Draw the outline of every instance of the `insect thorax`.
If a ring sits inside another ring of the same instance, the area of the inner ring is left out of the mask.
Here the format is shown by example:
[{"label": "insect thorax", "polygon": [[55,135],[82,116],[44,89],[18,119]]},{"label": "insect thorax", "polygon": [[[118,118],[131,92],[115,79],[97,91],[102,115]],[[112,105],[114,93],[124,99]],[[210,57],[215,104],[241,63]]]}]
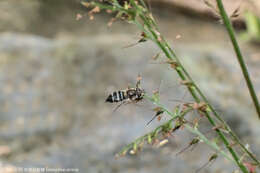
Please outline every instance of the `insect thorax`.
[{"label": "insect thorax", "polygon": [[127,95],[128,98],[133,101],[138,101],[143,99],[144,94],[144,90],[140,88],[131,88],[126,91]]}]

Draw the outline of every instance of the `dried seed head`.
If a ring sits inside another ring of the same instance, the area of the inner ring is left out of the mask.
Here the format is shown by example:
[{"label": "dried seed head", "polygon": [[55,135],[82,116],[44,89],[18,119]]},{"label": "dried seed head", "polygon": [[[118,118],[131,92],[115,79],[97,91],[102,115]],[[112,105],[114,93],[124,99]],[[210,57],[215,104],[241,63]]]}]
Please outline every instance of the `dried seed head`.
[{"label": "dried seed head", "polygon": [[163,139],[165,140],[160,141],[157,147],[161,147],[168,143],[169,142],[168,139]]},{"label": "dried seed head", "polygon": [[229,147],[233,147],[238,144],[237,143],[237,142],[232,142],[234,143],[230,143],[229,146]]},{"label": "dried seed head", "polygon": [[82,5],[88,8],[89,6],[90,8],[91,3],[87,2],[81,2]]},{"label": "dried seed head", "polygon": [[91,13],[96,13],[100,12],[100,8],[98,6],[94,7],[91,11]]},{"label": "dried seed head", "polygon": [[157,60],[159,58],[160,54],[160,52],[158,53],[152,57],[153,60]]},{"label": "dried seed head", "polygon": [[125,150],[121,152],[116,154],[115,157],[117,159],[120,157],[124,157],[126,155],[127,151],[128,150]]},{"label": "dried seed head", "polygon": [[130,150],[129,154],[130,153],[132,155],[136,154],[136,151],[134,150]]},{"label": "dried seed head", "polygon": [[246,166],[250,173],[256,173],[256,171],[257,165],[251,164],[253,163],[245,162],[244,163],[245,167]]},{"label": "dried seed head", "polygon": [[181,79],[180,84],[188,86],[192,86],[192,82],[187,80],[182,80]]},{"label": "dried seed head", "polygon": [[94,16],[93,15],[89,15],[89,19],[92,20],[94,20]]},{"label": "dried seed head", "polygon": [[181,35],[179,33],[177,36],[176,34],[176,39],[180,39],[181,37]]},{"label": "dried seed head", "polygon": [[215,160],[218,156],[217,154],[213,154],[209,159],[209,161],[211,161]]},{"label": "dried seed head", "polygon": [[76,19],[77,21],[81,19],[83,16],[79,13],[76,14]]},{"label": "dried seed head", "polygon": [[207,104],[205,102],[201,102],[199,103],[195,102],[194,104],[193,102],[192,108],[194,109],[204,111],[202,112],[206,111],[207,108]]},{"label": "dried seed head", "polygon": [[156,145],[160,142],[159,139],[155,138],[152,143],[152,145]]},{"label": "dried seed head", "polygon": [[161,107],[157,107],[152,110],[156,112],[163,110],[162,109]]},{"label": "dried seed head", "polygon": [[111,18],[107,25],[109,26],[107,27],[111,27],[113,23],[116,19],[117,18]]},{"label": "dried seed head", "polygon": [[178,67],[178,63],[172,60],[167,60],[166,63],[170,64],[171,68],[176,69]]},{"label": "dried seed head", "polygon": [[171,130],[163,135],[165,136],[163,137],[168,138],[173,137],[172,132],[172,130]]},{"label": "dried seed head", "polygon": [[194,138],[190,143],[190,145],[193,145],[199,143],[200,139],[199,141],[199,138]]},{"label": "dried seed head", "polygon": [[157,112],[156,113],[152,118],[147,124],[148,126],[157,116],[157,120],[160,121],[161,120],[161,116],[160,116],[163,112],[164,114],[164,110],[161,109],[163,108],[157,107],[152,110]]},{"label": "dried seed head", "polygon": [[200,168],[196,170],[196,173],[201,172],[199,171],[206,167],[209,163],[215,161],[218,156],[217,154],[213,154],[205,164],[200,167]]},{"label": "dried seed head", "polygon": [[92,14],[100,12],[100,8],[97,6],[92,9],[92,10],[88,12],[89,18],[91,20],[93,20],[94,19],[94,15]]},{"label": "dried seed head", "polygon": [[108,14],[112,13],[112,10],[108,9],[106,11]]},{"label": "dried seed head", "polygon": [[239,16],[239,14],[240,6],[236,8],[233,12],[230,17],[233,18],[235,18]]},{"label": "dried seed head", "polygon": [[147,37],[144,31],[143,33],[142,31],[141,36],[142,37],[146,38]]},{"label": "dried seed head", "polygon": [[189,144],[180,151],[177,153],[176,152],[176,156],[182,153],[188,149],[192,146],[194,146],[194,145],[199,143],[200,140],[198,138],[194,138],[194,140],[193,138],[191,142],[189,142]]}]

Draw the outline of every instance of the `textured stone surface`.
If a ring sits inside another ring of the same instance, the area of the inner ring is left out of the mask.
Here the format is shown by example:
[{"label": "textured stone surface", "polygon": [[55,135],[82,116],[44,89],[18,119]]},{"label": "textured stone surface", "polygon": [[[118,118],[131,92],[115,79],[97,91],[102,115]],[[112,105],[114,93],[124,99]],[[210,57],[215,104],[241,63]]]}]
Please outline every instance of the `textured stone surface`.
[{"label": "textured stone surface", "polygon": [[[190,9],[191,11],[191,12],[199,14],[212,14],[213,10],[206,5],[205,4],[203,0],[190,0],[186,1],[180,0],[152,0],[157,3],[155,4],[161,5],[166,4],[169,8],[170,6],[180,8],[189,12]],[[232,14],[232,12],[236,10],[239,6],[239,10],[241,14],[242,13],[247,10],[249,10],[253,11],[256,15],[260,16],[260,1],[256,0],[250,0],[252,1],[246,0],[222,0],[225,8],[228,14]],[[216,1],[214,0],[206,0],[209,2],[214,6],[216,7]],[[242,16],[238,17],[241,18],[242,18]]]},{"label": "textured stone surface", "polygon": [[[137,41],[139,33],[133,26],[118,22],[111,28],[104,27],[109,19],[101,16],[95,16],[95,21],[88,21],[86,17],[79,21],[74,20],[78,11],[77,5],[71,7],[69,2],[57,11],[48,4],[42,4],[34,0],[33,6],[17,4],[22,11],[9,11],[9,15],[13,15],[24,24],[1,22],[0,45],[0,140],[0,152],[2,167],[47,167],[78,168],[82,172],[100,173],[131,172],[153,173],[162,172],[190,172],[195,170],[205,163],[212,152],[207,145],[200,145],[191,152],[185,152],[177,158],[175,154],[188,144],[193,136],[183,130],[174,135],[166,146],[160,149],[145,146],[143,152],[136,156],[129,155],[118,160],[114,159],[114,154],[131,141],[154,128],[159,122],[155,121],[149,126],[145,126],[153,114],[151,104],[144,102],[139,105],[125,105],[113,114],[114,104],[105,104],[104,100],[111,91],[126,88],[129,83],[134,84],[139,73],[143,76],[142,86],[150,93],[160,86],[162,101],[170,108],[177,104],[168,99],[182,99],[185,94],[185,89],[179,85],[176,73],[171,70],[164,64],[151,64],[151,57],[158,53],[158,49],[149,42],[126,49],[121,48]],[[174,49],[208,97],[217,107],[231,126],[243,140],[249,143],[254,153],[259,155],[259,148],[260,142],[258,136],[260,131],[257,119],[228,39],[223,28],[219,25],[183,16],[176,13],[161,11],[155,15],[159,22],[162,32],[172,44]],[[259,55],[258,47],[242,43],[243,52],[257,90],[260,90]],[[230,172],[234,169],[233,165],[224,161],[222,157],[211,166],[203,170],[210,172]],[[42,14],[26,16],[26,12],[39,11],[44,12],[50,10],[48,15]],[[1,7],[15,7],[15,3],[8,0],[9,4]],[[182,100],[191,101],[188,95]],[[166,117],[161,120],[165,121]]]}]

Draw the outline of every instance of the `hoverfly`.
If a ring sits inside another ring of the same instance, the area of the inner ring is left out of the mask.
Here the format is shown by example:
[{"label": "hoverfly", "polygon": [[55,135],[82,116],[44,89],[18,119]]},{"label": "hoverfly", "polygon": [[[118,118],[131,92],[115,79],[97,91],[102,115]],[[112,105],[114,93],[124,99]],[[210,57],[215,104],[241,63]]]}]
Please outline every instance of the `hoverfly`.
[{"label": "hoverfly", "polygon": [[142,100],[144,96],[145,92],[140,86],[141,77],[139,76],[138,75],[137,82],[135,88],[132,88],[128,87],[128,88],[123,90],[115,91],[108,96],[106,100],[106,102],[114,103],[118,102],[122,102],[113,110],[116,111],[121,105],[129,103],[136,103]]},{"label": "hoverfly", "polygon": [[[114,103],[121,103],[115,107],[113,111],[114,112],[121,106],[124,104],[135,103],[139,102],[143,100],[146,92],[145,91],[140,85],[141,81],[141,76],[138,76],[136,85],[134,86],[136,87],[128,87],[127,89],[115,91],[108,95],[108,96],[105,101],[105,102]],[[160,121],[161,117],[164,112],[165,111],[158,107],[155,108],[151,110],[154,112],[155,112],[155,114],[152,118],[147,124],[148,125],[156,118],[158,118],[158,121]],[[159,98],[160,92],[159,94],[160,86],[154,93],[153,95],[157,95],[159,96],[155,96]],[[161,86],[161,83],[160,84]]]}]

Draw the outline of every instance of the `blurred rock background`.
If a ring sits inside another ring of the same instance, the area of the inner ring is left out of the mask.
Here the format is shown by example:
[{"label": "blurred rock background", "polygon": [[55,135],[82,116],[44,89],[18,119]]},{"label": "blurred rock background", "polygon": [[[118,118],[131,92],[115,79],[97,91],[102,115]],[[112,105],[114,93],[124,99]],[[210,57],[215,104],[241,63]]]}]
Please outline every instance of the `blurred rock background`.
[{"label": "blurred rock background", "polygon": [[[139,32],[134,26],[119,22],[114,23],[111,28],[106,25],[111,17],[103,14],[96,15],[94,21],[90,21],[87,16],[87,10],[81,6],[79,0],[24,0],[20,1],[12,0],[0,0],[0,7],[0,103],[0,158],[1,172],[15,167],[34,168],[38,167],[61,168],[77,168],[81,172],[98,173],[135,172],[150,173],[165,172],[193,172],[206,162],[212,152],[207,145],[201,145],[191,152],[186,152],[176,158],[175,153],[188,144],[192,136],[184,130],[174,135],[166,146],[160,149],[152,148],[147,146],[142,153],[136,156],[129,156],[116,160],[113,155],[131,141],[154,128],[160,123],[155,121],[149,126],[145,125],[153,115],[152,105],[142,102],[140,106],[132,105],[123,106],[113,114],[114,105],[104,103],[105,99],[111,91],[125,88],[130,83],[134,84],[139,73],[143,76],[142,85],[148,93],[159,87],[162,92],[162,101],[171,108],[175,105],[170,99],[177,99],[190,100],[189,95],[183,99],[186,90],[179,85],[177,75],[165,65],[152,64],[151,59],[159,50],[151,43],[142,44],[126,49],[122,47],[138,41]],[[188,1],[169,0],[153,2],[152,9],[162,31],[201,88],[223,115],[227,121],[245,143],[248,143],[255,154],[260,155],[259,123],[233,52],[232,46],[225,31],[216,18],[212,17],[211,10],[201,1],[196,0]],[[260,97],[260,57],[259,44],[247,42],[240,40],[241,47],[256,89]],[[230,13],[241,5],[239,20],[245,26],[244,10],[250,10],[259,17],[259,2],[251,0],[232,3],[224,1]],[[201,171],[221,173],[230,172],[235,169],[233,165],[220,158],[211,166]],[[77,14],[81,14],[84,18],[76,20]],[[161,121],[165,121],[165,116]]]}]

